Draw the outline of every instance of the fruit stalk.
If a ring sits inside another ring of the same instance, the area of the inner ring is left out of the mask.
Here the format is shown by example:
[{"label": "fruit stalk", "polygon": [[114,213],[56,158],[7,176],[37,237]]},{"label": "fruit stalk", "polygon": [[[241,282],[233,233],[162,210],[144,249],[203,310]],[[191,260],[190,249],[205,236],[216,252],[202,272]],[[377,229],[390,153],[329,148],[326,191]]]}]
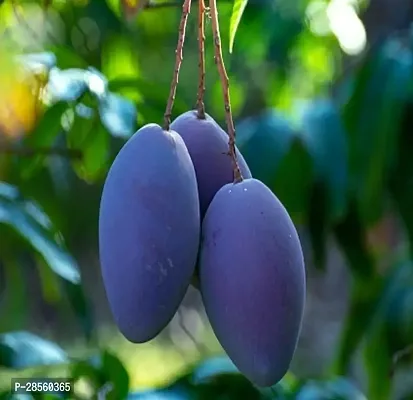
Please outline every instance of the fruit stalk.
[{"label": "fruit stalk", "polygon": [[182,12],[179,29],[178,44],[177,42],[176,55],[175,66],[169,95],[165,113],[164,116],[164,130],[169,131],[170,127],[172,111],[173,106],[175,98],[177,86],[178,85],[180,68],[183,60],[183,48],[185,39],[188,16],[190,12],[191,4],[191,0],[185,0],[182,8]]},{"label": "fruit stalk", "polygon": [[205,119],[205,108],[203,98],[204,100],[205,86],[205,33],[204,29],[205,9],[205,5],[204,0],[199,0],[198,7],[198,23],[199,21],[198,29],[198,35],[199,57],[199,82],[197,98],[197,115],[199,119]]},{"label": "fruit stalk", "polygon": [[243,179],[237,160],[235,148],[235,138],[236,134],[232,116],[229,88],[229,80],[223,59],[218,15],[216,0],[210,0],[209,4],[210,8],[212,31],[213,31],[215,60],[218,70],[221,82],[223,93],[227,127],[229,138],[229,154],[233,162],[234,178],[235,183],[243,181]]}]

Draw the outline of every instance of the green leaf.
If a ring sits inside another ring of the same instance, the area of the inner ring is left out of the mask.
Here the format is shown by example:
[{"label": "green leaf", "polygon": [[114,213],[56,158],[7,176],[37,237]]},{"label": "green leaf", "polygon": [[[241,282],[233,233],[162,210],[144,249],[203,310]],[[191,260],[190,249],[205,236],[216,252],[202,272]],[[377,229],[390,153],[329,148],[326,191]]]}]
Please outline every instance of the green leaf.
[{"label": "green leaf", "polygon": [[288,120],[278,113],[273,110],[267,110],[259,115],[246,118],[236,124],[236,142],[239,149],[249,166],[254,177],[264,182],[267,186],[272,187],[274,182],[274,177],[279,166],[282,160],[290,150],[293,141],[297,134],[292,128]]},{"label": "green leaf", "polygon": [[99,112],[102,123],[106,128],[114,137],[129,138],[136,131],[137,113],[134,104],[130,101],[123,97],[113,93],[109,93],[100,99],[99,108]]},{"label": "green leaf", "polygon": [[[64,114],[68,107],[67,103],[63,102],[58,102],[47,109],[39,122],[33,132],[26,136],[20,145],[31,150],[50,148],[52,147],[62,129],[61,121]],[[40,154],[32,157],[20,158],[18,165],[21,171],[21,175],[23,179],[28,179],[41,168],[47,156]]]},{"label": "green leaf", "polygon": [[412,342],[413,334],[412,316],[413,314],[412,305],[413,270],[411,262],[402,261],[393,266],[385,277],[384,286],[377,305],[372,322],[366,334],[364,353],[364,363],[366,368],[369,398],[380,400],[388,400],[392,387],[392,381],[389,376],[393,366],[393,354]]},{"label": "green leaf", "polygon": [[390,191],[396,210],[401,218],[409,240],[410,255],[413,256],[413,215],[412,211],[413,197],[413,158],[411,152],[413,145],[413,136],[410,127],[413,122],[412,116],[412,107],[406,108],[404,119],[404,126],[402,131],[398,136],[397,151],[396,162],[390,178]]},{"label": "green leaf", "polygon": [[364,224],[371,226],[378,221],[382,214],[386,190],[385,186],[395,155],[396,140],[400,127],[401,118],[403,113],[406,95],[405,94],[409,87],[404,70],[405,66],[399,59],[399,52],[395,58],[394,51],[395,42],[391,40],[371,55],[361,70],[357,77],[354,94],[345,108],[345,116],[350,143],[350,153],[354,193],[357,199],[359,210]]},{"label": "green leaf", "polygon": [[234,2],[231,16],[230,20],[229,41],[229,52],[232,53],[235,37],[237,31],[243,14],[245,10],[248,0],[234,0]]},{"label": "green leaf", "polygon": [[316,177],[325,182],[328,195],[328,200],[331,204],[331,219],[337,219],[342,217],[345,211],[347,190],[348,186],[347,146],[346,133],[339,112],[337,108],[330,99],[318,99],[310,103],[306,104],[303,110],[301,120],[303,136],[306,142],[313,159]]},{"label": "green leaf", "polygon": [[84,288],[81,284],[75,284],[67,280],[63,280],[62,283],[64,292],[65,292],[69,301],[70,305],[74,312],[81,326],[85,336],[88,341],[95,339],[95,333],[94,316],[93,311],[87,299],[86,294]]},{"label": "green leaf", "polygon": [[16,194],[16,188],[3,182],[0,185],[0,223],[7,225],[16,231],[34,250],[38,252],[53,271],[62,278],[76,284],[80,283],[80,274],[76,262],[64,247],[62,236],[53,229],[51,222],[39,205],[34,202],[25,200],[21,198],[11,200],[10,196],[13,192]]},{"label": "green leaf", "polygon": [[[353,278],[349,310],[347,314],[335,362],[333,367],[336,373],[340,374],[346,374],[353,356],[365,334],[372,319],[382,287],[382,281],[375,271],[375,261],[366,242],[366,233],[362,225],[361,220],[358,214],[357,206],[354,203],[349,205],[349,208],[345,218],[335,226],[333,232],[351,270]],[[362,325],[359,321],[363,321]]]},{"label": "green leaf", "polygon": [[54,343],[41,338],[28,332],[20,331],[16,331],[0,335],[0,365],[4,367],[16,369],[23,369],[33,367],[68,363],[68,357],[64,350]]},{"label": "green leaf", "polygon": [[328,218],[330,205],[329,203],[328,192],[325,187],[325,182],[316,182],[313,186],[310,195],[308,217],[308,226],[309,232],[313,255],[313,260],[315,267],[324,270],[326,262],[326,244],[330,222]]},{"label": "green leaf", "polygon": [[104,390],[106,393],[106,399],[113,400],[125,399],[128,397],[129,389],[129,376],[127,371],[121,361],[112,353],[107,350],[103,350],[102,353],[87,360],[82,360],[72,365],[72,377],[76,382],[82,378],[87,378],[96,393]]},{"label": "green leaf", "polygon": [[70,131],[67,135],[67,142],[68,148],[78,149],[82,149],[82,157],[80,160],[74,159],[72,165],[77,175],[82,179],[88,182],[93,182],[101,178],[106,171],[108,166],[110,149],[109,134],[102,125],[97,115],[82,117],[76,112]]},{"label": "green leaf", "polygon": [[305,143],[301,137],[297,136],[294,139],[288,152],[279,165],[273,179],[273,183],[270,187],[279,198],[286,208],[295,222],[304,222],[307,217],[307,213],[310,195],[313,183],[313,162]]}]

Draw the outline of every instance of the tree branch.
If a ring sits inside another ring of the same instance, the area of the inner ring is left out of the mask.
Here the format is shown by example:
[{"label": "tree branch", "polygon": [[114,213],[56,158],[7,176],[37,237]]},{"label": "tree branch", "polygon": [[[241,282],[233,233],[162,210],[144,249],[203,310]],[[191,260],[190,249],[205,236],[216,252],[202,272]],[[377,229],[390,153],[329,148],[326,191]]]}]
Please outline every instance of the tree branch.
[{"label": "tree branch", "polygon": [[172,110],[174,103],[179,77],[180,68],[183,60],[183,48],[185,39],[188,16],[190,12],[191,4],[191,0],[185,0],[182,9],[182,14],[179,29],[179,34],[177,46],[176,51],[176,58],[174,72],[171,85],[170,92],[167,103],[166,110],[164,116],[164,125],[163,127],[167,132],[170,128]]},{"label": "tree branch", "polygon": [[204,92],[205,94],[205,34],[204,30],[205,16],[205,5],[204,0],[199,0],[198,7],[198,35],[199,57],[199,82],[197,98],[197,107],[198,113],[197,115],[199,119],[205,119]]},{"label": "tree branch", "polygon": [[77,149],[53,148],[33,148],[10,146],[4,145],[0,145],[0,154],[14,155],[22,157],[31,157],[39,155],[52,156],[57,156],[65,158],[78,159],[82,159],[82,152]]},{"label": "tree branch", "polygon": [[235,149],[235,138],[236,134],[232,116],[229,88],[229,79],[225,67],[223,59],[219,25],[217,5],[216,4],[216,0],[210,0],[210,4],[211,22],[214,40],[215,60],[218,70],[221,82],[223,93],[225,110],[226,120],[229,138],[229,154],[232,160],[234,173],[234,183],[241,182],[243,178],[237,161],[237,157]]}]

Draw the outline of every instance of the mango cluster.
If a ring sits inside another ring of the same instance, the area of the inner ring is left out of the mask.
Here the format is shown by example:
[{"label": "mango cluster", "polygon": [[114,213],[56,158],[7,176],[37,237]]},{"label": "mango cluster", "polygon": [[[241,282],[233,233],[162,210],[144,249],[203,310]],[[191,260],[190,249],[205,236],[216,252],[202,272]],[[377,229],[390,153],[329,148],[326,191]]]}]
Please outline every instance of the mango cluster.
[{"label": "mango cluster", "polygon": [[112,314],[121,332],[130,342],[141,343],[153,339],[170,321],[178,309],[194,274],[198,275],[200,288],[206,311],[218,340],[239,370],[258,386],[271,386],[280,380],[287,372],[296,347],[302,320],[305,298],[305,270],[301,246],[297,232],[285,208],[273,193],[261,181],[252,178],[249,167],[237,149],[238,162],[244,179],[238,183],[233,183],[233,167],[228,152],[228,136],[208,114],[204,119],[198,119],[196,111],[189,111],[178,117],[167,132],[154,123],[146,125],[133,135],[118,154],[107,176],[101,199],[99,223],[99,246],[103,279]]}]

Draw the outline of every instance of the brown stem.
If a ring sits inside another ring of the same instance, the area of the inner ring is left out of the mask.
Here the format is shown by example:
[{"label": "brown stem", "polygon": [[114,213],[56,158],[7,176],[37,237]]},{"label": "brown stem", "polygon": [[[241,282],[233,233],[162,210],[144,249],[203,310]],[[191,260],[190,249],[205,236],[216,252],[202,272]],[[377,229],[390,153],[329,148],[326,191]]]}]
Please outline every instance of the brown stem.
[{"label": "brown stem", "polygon": [[176,58],[174,71],[169,95],[165,113],[164,116],[164,125],[163,127],[167,132],[170,128],[172,110],[175,98],[177,86],[178,85],[180,68],[183,60],[183,49],[185,38],[187,21],[191,6],[191,0],[185,0],[182,9],[182,14],[179,29],[179,34],[177,46],[176,51]]},{"label": "brown stem", "polygon": [[223,59],[219,25],[217,5],[216,4],[216,0],[210,0],[209,4],[210,8],[212,31],[213,29],[214,44],[215,62],[217,66],[221,82],[223,93],[225,110],[226,120],[229,138],[229,154],[233,162],[234,178],[234,183],[241,182],[243,178],[237,161],[237,157],[235,149],[235,138],[236,134],[232,116],[229,88],[229,80]]},{"label": "brown stem", "polygon": [[30,157],[39,155],[52,156],[58,156],[67,158],[80,159],[82,158],[82,152],[77,149],[51,148],[29,148],[3,145],[0,145],[0,154],[4,154],[13,155],[24,157]]},{"label": "brown stem", "polygon": [[204,92],[205,94],[205,33],[204,29],[205,17],[205,4],[204,0],[199,0],[198,7],[198,31],[199,65],[199,82],[197,98],[197,108],[198,112],[197,115],[199,119],[205,119]]}]

